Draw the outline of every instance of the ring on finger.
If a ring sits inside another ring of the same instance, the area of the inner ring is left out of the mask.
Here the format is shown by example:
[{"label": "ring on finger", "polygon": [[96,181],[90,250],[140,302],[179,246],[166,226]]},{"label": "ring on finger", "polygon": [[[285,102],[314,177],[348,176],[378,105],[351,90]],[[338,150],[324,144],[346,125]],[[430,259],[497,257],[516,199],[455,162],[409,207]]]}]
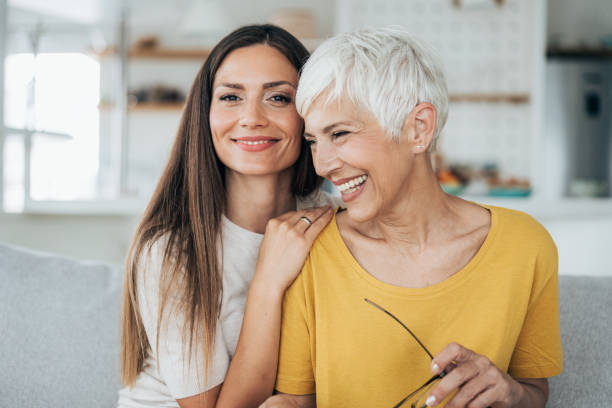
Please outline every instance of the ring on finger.
[{"label": "ring on finger", "polygon": [[300,217],[299,221],[302,221],[308,224],[308,226],[311,226],[312,225],[312,221],[307,217],[305,216],[301,216],[303,217]]}]

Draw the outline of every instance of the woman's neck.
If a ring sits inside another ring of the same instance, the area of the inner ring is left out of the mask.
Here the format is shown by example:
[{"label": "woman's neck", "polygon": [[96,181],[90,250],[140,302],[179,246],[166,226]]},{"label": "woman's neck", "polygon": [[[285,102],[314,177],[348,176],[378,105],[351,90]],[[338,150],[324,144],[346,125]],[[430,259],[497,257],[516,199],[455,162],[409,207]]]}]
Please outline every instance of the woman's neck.
[{"label": "woman's neck", "polygon": [[439,185],[430,164],[423,163],[414,166],[414,170],[399,193],[394,203],[388,208],[383,208],[375,218],[362,224],[349,226],[365,238],[383,242],[387,245],[408,246],[417,250],[424,247],[432,240],[436,240],[449,233],[453,225],[457,222],[459,215],[460,200],[445,194]]},{"label": "woman's neck", "polygon": [[259,176],[242,175],[230,170],[226,171],[227,206],[226,217],[235,224],[250,231],[263,234],[268,220],[282,214],[296,209],[296,200],[291,191],[291,183],[294,170],[291,168],[273,175]]}]

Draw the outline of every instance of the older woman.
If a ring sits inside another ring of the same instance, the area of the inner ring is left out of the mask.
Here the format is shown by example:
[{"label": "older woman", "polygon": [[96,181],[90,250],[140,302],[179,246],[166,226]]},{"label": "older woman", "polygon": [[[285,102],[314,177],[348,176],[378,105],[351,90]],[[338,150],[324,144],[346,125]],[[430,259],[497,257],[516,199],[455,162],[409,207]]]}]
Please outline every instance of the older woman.
[{"label": "older woman", "polygon": [[517,211],[473,203],[442,192],[429,158],[447,118],[448,94],[440,64],[425,45],[401,31],[382,29],[340,35],[319,46],[303,70],[295,102],[306,123],[305,137],[311,148],[316,172],[336,184],[347,209],[338,213],[317,239],[300,275],[285,296],[279,365],[276,389],[284,394],[270,398],[264,406],[371,407],[415,406],[480,407],[544,407],[548,392],[547,378],[563,371],[558,312],[556,247],[546,230],[530,216]]}]

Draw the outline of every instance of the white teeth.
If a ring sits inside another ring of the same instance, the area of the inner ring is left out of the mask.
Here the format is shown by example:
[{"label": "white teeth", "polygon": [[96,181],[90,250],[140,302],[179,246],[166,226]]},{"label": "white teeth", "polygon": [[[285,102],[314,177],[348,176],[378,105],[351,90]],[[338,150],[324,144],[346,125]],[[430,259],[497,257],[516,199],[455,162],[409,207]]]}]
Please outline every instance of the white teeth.
[{"label": "white teeth", "polygon": [[368,176],[366,175],[362,175],[342,184],[338,186],[337,187],[340,192],[345,193],[351,193],[357,190],[359,186],[365,182],[367,180]]},{"label": "white teeth", "polygon": [[252,145],[256,145],[266,143],[270,143],[273,141],[269,140],[253,141],[249,141],[239,140],[238,142],[243,144]]}]

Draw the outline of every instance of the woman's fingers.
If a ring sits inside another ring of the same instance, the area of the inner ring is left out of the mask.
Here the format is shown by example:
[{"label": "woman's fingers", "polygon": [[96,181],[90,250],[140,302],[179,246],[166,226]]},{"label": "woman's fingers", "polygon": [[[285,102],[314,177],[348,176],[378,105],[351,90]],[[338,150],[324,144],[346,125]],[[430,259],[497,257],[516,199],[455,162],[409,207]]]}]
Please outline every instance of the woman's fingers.
[{"label": "woman's fingers", "polygon": [[[277,285],[276,288],[284,291],[295,279],[302,267],[314,240],[331,218],[332,208],[328,207],[313,208],[287,213],[268,221],[264,238],[260,247],[256,273],[259,282],[262,279],[270,284]],[[308,220],[302,219],[303,216]]]},{"label": "woman's fingers", "polygon": [[[458,366],[450,373],[443,377],[430,393],[429,398],[433,397],[434,399],[428,399],[428,405],[433,406],[444,400],[456,390],[459,389],[458,393],[451,399],[458,401],[469,401],[482,390],[477,387],[470,387],[464,392],[462,387],[478,376],[478,368],[472,363],[465,363]],[[452,404],[447,405],[450,408],[456,406]],[[462,394],[457,398],[457,394]],[[465,406],[463,405],[455,405],[458,406]],[[472,395],[467,394],[472,393]]]},{"label": "woman's fingers", "polygon": [[303,232],[311,225],[306,222],[299,219],[303,217],[307,217],[312,223],[327,211],[326,210],[332,208],[329,206],[325,206],[323,207],[313,207],[301,210],[295,211],[291,211],[283,214],[271,220],[279,224],[283,223],[287,223],[288,227],[296,227]]},{"label": "woman's fingers", "polygon": [[464,406],[470,408],[486,408],[492,406],[495,402],[495,389],[490,388],[475,396],[476,397]]},{"label": "woman's fingers", "polygon": [[446,370],[447,373],[451,371],[455,365],[468,361],[475,353],[457,343],[450,343],[433,358],[431,365],[432,374],[439,374],[442,370]]},{"label": "woman's fingers", "polygon": [[[321,207],[308,209],[296,212],[295,217],[295,227],[299,232],[305,233],[312,228],[313,225],[323,216],[329,211],[331,212],[331,207],[327,206],[325,207]],[[318,235],[318,233],[314,236]],[[323,224],[326,225],[327,223]]]},{"label": "woman's fingers", "polygon": [[510,376],[500,370],[485,356],[476,353],[456,343],[451,343],[436,356],[432,362],[432,371],[437,374],[443,370],[447,373],[432,390],[427,399],[427,406],[435,406],[447,398],[456,391],[455,395],[447,402],[446,407],[450,408],[463,407],[477,407],[491,405],[491,401],[496,402],[506,402],[515,400],[512,387],[515,382]]},{"label": "woman's fingers", "polygon": [[308,241],[311,245],[320,233],[328,224],[332,218],[333,214],[333,211],[331,207],[325,207],[322,211],[318,212],[318,216],[312,223],[310,227],[306,229],[305,234]]}]

